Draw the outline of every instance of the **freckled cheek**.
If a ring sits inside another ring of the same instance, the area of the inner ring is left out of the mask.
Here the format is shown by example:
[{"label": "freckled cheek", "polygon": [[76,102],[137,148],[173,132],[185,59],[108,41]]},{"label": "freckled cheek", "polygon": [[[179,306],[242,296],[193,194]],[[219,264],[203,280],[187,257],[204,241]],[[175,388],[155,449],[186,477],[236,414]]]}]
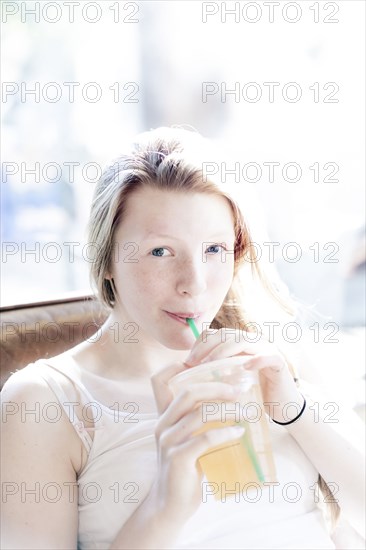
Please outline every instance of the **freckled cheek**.
[{"label": "freckled cheek", "polygon": [[234,272],[234,261],[228,258],[227,257],[226,261],[219,262],[216,264],[211,266],[212,268],[208,270],[207,277],[211,284],[219,286],[230,284],[233,278]]},{"label": "freckled cheek", "polygon": [[[137,263],[123,264],[116,265],[115,273],[116,281],[121,290],[144,296],[161,296],[174,286],[177,280],[182,273],[184,266],[177,266],[177,269],[169,268],[153,269],[149,266],[145,266],[140,262]],[[226,287],[230,286],[233,276],[234,263],[229,258],[227,261],[219,264],[207,264],[203,270],[202,275],[205,279],[208,287],[212,290],[217,289],[225,292]]]},{"label": "freckled cheek", "polygon": [[168,273],[158,273],[150,269],[152,268],[145,267],[140,263],[135,263],[116,271],[122,289],[126,289],[130,293],[137,293],[141,296],[157,296],[163,292],[167,288],[168,278]]}]

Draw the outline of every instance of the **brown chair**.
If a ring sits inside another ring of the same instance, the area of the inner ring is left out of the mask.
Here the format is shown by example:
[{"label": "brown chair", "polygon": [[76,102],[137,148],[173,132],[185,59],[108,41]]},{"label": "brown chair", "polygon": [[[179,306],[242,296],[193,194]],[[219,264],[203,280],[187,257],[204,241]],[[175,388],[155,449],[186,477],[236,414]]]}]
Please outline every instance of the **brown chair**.
[{"label": "brown chair", "polygon": [[0,389],[12,373],[41,358],[50,358],[63,352],[95,334],[106,318],[107,314],[91,295],[76,297],[0,308],[1,321],[0,348]]}]

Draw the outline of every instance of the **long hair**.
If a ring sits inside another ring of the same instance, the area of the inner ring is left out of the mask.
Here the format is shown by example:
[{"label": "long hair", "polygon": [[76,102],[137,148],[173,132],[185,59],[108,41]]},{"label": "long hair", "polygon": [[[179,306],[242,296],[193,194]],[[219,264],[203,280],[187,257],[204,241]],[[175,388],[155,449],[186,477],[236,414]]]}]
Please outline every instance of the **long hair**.
[{"label": "long hair", "polygon": [[[129,196],[145,186],[171,192],[204,193],[222,196],[227,200],[233,213],[235,237],[234,252],[234,274],[232,284],[220,308],[209,328],[216,329],[231,327],[253,333],[264,319],[294,321],[299,303],[288,292],[286,287],[273,270],[271,275],[264,261],[258,257],[252,227],[233,193],[212,175],[208,177],[204,170],[204,160],[211,159],[207,142],[198,133],[178,128],[162,127],[139,135],[127,152],[116,159],[105,169],[95,189],[88,226],[88,242],[92,244],[94,253],[90,263],[91,282],[102,305],[108,310],[114,309],[116,298],[113,282],[106,275],[111,267],[115,244],[115,233],[125,213]],[[296,383],[300,384],[295,361],[285,341],[281,338],[281,349]],[[340,511],[338,503],[328,501],[328,510],[332,527],[335,527]],[[332,494],[324,479],[319,475],[318,482],[320,490],[327,497]],[[246,199],[246,211],[250,212],[250,200]]]}]

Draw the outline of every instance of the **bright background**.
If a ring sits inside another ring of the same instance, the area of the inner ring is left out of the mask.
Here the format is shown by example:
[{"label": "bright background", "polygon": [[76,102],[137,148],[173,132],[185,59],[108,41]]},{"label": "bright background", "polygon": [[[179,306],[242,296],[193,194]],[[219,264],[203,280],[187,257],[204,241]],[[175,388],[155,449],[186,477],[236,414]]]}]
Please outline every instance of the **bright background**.
[{"label": "bright background", "polygon": [[[352,400],[357,403],[364,365],[365,283],[365,42],[364,29],[365,7],[364,1],[294,2],[300,19],[295,23],[296,11],[282,0],[274,12],[274,20],[270,23],[269,8],[262,2],[206,2],[194,1],[88,2],[81,0],[74,8],[74,22],[69,21],[70,9],[62,2],[39,2],[39,18],[30,12],[36,8],[36,2],[2,2],[2,10],[2,204],[2,248],[1,305],[41,300],[89,290],[87,259],[84,252],[85,228],[97,171],[123,150],[123,143],[136,133],[159,125],[190,125],[206,136],[223,143],[231,152],[232,162],[257,163],[262,167],[262,177],[253,184],[241,180],[237,186],[250,186],[258,198],[271,240],[280,243],[279,250],[291,241],[301,246],[302,258],[293,264],[277,253],[274,264],[292,294],[314,309],[309,319],[302,319],[303,324],[312,324],[316,312],[321,323],[335,322],[342,330],[339,344],[321,346],[324,374],[344,383],[344,365],[352,375]],[[256,103],[218,93],[203,101],[202,88],[205,81],[231,89],[255,81],[264,95]],[[303,171],[299,182],[285,181],[280,173],[284,164],[297,163]],[[298,102],[284,101],[281,92],[285,83],[296,82],[303,94]],[[327,83],[337,83],[336,102],[325,103],[324,99],[334,89],[332,85],[324,90]],[[280,82],[271,104],[265,82]],[[281,163],[272,183],[265,162]],[[23,91],[41,87],[39,100]],[[314,181],[313,163],[320,163],[319,182]],[[319,102],[314,102],[314,91],[309,88],[319,82]],[[92,102],[95,92],[94,81],[103,93],[98,101]],[[48,85],[53,82],[62,93],[60,100],[52,101],[56,88]],[[69,87],[75,82],[75,101],[69,101]],[[331,182],[324,181],[336,165],[338,169]],[[224,19],[224,8],[240,10]],[[39,164],[40,176],[27,172]],[[314,261],[314,246],[319,248],[319,261]],[[205,10],[218,11],[203,20]],[[326,261],[333,251],[336,262]],[[76,163],[73,174],[69,163]]]}]

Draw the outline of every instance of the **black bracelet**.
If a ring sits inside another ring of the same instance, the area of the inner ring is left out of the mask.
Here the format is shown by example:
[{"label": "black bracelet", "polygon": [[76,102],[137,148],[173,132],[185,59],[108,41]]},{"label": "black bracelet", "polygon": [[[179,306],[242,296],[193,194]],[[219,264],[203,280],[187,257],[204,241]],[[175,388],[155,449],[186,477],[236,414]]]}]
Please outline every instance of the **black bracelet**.
[{"label": "black bracelet", "polygon": [[291,420],[287,422],[279,422],[272,419],[274,423],[281,425],[288,425],[296,421],[303,413],[305,409],[306,405],[306,401],[305,397],[301,394],[304,399],[304,403],[302,408],[298,415],[292,420]]}]

